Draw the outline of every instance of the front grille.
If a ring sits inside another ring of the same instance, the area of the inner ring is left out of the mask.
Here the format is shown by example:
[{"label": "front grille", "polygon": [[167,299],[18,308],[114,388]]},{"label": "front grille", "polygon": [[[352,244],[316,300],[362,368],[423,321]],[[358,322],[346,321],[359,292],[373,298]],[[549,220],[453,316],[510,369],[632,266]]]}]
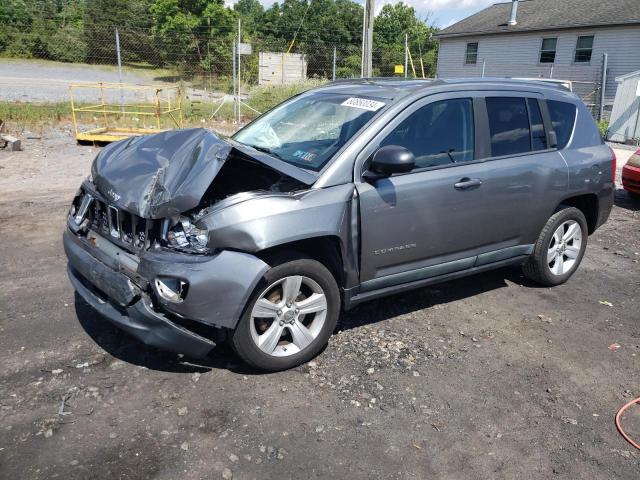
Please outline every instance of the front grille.
[{"label": "front grille", "polygon": [[130,250],[139,250],[148,249],[154,242],[160,238],[161,228],[161,222],[143,218],[116,207],[106,202],[95,193],[83,191],[76,201],[76,213],[72,220],[78,225],[86,221],[88,227],[113,242]]}]

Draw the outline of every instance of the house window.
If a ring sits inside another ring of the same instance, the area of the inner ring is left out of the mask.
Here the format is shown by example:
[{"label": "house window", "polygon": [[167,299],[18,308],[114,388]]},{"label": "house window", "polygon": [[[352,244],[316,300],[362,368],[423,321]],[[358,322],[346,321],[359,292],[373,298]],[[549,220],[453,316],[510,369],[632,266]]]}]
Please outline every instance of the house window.
[{"label": "house window", "polygon": [[465,64],[477,64],[478,44],[479,43],[475,42],[473,43],[467,43],[466,48]]},{"label": "house window", "polygon": [[577,40],[574,61],[577,63],[586,63],[590,62],[592,54],[594,36],[579,36]]},{"label": "house window", "polygon": [[554,63],[556,54],[557,38],[544,38],[542,42],[540,53],[540,63]]}]

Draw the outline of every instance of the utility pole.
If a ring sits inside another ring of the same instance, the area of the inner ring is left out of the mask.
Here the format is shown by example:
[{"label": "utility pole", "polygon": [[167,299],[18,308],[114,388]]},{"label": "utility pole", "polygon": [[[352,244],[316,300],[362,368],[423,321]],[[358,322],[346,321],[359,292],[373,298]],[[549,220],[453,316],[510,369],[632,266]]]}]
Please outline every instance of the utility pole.
[{"label": "utility pole", "polygon": [[365,4],[363,20],[362,58],[362,63],[361,76],[365,78],[372,76],[372,54],[373,32],[375,5],[375,0],[365,0]]}]

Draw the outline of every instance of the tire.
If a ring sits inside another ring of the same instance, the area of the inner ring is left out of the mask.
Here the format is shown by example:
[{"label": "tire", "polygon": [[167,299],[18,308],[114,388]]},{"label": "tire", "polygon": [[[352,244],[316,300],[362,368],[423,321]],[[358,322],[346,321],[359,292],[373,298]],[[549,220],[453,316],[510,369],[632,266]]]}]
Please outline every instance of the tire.
[{"label": "tire", "polygon": [[267,272],[251,297],[239,322],[230,339],[232,347],[242,360],[251,366],[261,370],[278,371],[292,368],[304,363],[316,356],[327,343],[335,328],[340,312],[340,295],[336,280],[326,267],[319,262],[308,258],[296,258],[276,264]]},{"label": "tire", "polygon": [[[584,214],[575,207],[561,206],[559,211],[551,216],[542,230],[530,257],[523,267],[524,276],[537,283],[547,286],[555,286],[565,283],[577,269],[584,255],[587,243],[588,233],[587,224]],[[577,233],[569,239],[569,228]],[[579,227],[579,231],[574,231],[573,226]]]},{"label": "tire", "polygon": [[627,191],[627,193],[631,200],[636,202],[640,202],[640,194],[633,192]]}]

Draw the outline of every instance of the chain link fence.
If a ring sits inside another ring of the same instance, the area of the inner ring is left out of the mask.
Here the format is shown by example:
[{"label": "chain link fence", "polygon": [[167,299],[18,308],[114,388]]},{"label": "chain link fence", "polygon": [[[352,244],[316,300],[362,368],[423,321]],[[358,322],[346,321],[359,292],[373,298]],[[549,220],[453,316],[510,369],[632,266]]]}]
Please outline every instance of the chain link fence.
[{"label": "chain link fence", "polygon": [[[82,29],[51,25],[51,35],[44,35],[24,26],[13,24],[6,27],[0,39],[0,57],[12,57],[11,73],[29,80],[22,83],[0,84],[5,94],[0,93],[0,100],[63,101],[67,95],[65,82],[121,82],[139,84],[181,84],[186,95],[186,116],[237,118],[232,100],[238,92],[242,120],[250,119],[297,92],[333,79],[352,78],[361,76],[361,48],[359,44],[339,44],[309,41],[296,42],[269,36],[257,38],[248,34],[241,34],[242,42],[250,45],[250,50],[241,50],[239,55],[234,55],[234,44],[239,36],[236,29],[212,29],[207,32],[161,32],[150,29],[125,28],[103,25],[85,24]],[[404,77],[397,67],[407,64],[409,77],[431,77],[435,75],[435,61],[422,57],[418,51],[405,54],[404,44],[384,48],[373,48],[373,76]],[[55,67],[47,70],[47,63],[38,71],[29,70],[20,75],[21,58],[56,61]],[[0,78],[2,78],[2,63],[7,61],[0,60]],[[121,69],[117,69],[119,54]]]}]

